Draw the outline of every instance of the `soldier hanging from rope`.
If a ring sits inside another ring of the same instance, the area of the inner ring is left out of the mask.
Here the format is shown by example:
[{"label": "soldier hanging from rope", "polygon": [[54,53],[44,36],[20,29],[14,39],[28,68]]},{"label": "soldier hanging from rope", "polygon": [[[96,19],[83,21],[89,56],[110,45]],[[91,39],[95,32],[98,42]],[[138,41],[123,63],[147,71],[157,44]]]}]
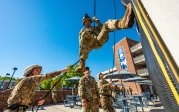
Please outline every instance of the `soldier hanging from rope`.
[{"label": "soldier hanging from rope", "polygon": [[80,64],[78,68],[75,70],[78,72],[83,72],[85,69],[85,61],[88,57],[88,55],[93,49],[97,49],[102,47],[108,40],[109,36],[108,33],[110,32],[114,32],[112,31],[117,30],[131,28],[134,22],[134,13],[133,13],[131,4],[128,4],[127,7],[125,14],[122,19],[116,20],[108,20],[104,25],[95,17],[93,17],[93,21],[99,24],[97,25],[99,26],[93,27],[91,25],[92,21],[90,17],[86,14],[83,18],[83,24],[85,27],[81,29],[80,34],[79,32],[79,37],[80,47],[79,52]]}]

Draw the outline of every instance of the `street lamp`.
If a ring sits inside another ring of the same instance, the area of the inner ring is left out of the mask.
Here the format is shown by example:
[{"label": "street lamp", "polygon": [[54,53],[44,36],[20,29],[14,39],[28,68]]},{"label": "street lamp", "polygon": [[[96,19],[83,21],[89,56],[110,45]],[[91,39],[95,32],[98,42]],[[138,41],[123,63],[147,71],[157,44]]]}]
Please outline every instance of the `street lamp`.
[{"label": "street lamp", "polygon": [[8,72],[3,79],[2,84],[1,82],[0,90],[1,88],[4,89],[2,88],[3,86],[4,81],[7,76],[11,76],[10,75]]},{"label": "street lamp", "polygon": [[13,69],[14,71],[11,77],[6,89],[8,89],[10,84],[15,72],[17,69],[15,66]]}]

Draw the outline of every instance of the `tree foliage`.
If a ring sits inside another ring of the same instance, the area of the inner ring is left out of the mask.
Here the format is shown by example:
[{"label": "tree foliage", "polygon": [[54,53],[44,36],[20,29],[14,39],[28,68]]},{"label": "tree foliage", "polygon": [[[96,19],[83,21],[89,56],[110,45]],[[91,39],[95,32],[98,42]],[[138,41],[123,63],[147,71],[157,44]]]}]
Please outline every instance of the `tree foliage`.
[{"label": "tree foliage", "polygon": [[74,70],[78,67],[78,65],[72,68],[72,65],[68,66],[68,67],[72,69],[68,72],[66,74],[63,78],[62,80],[63,84],[63,86],[68,87],[72,87],[74,84],[74,82],[66,81],[67,79],[73,77],[77,76],[81,77],[84,75],[81,73],[79,73]]},{"label": "tree foliage", "polygon": [[[5,77],[5,81],[6,80],[10,80],[12,78],[10,77]],[[1,77],[0,75],[0,80],[4,80],[4,77]],[[12,80],[17,80],[17,79],[13,77]]]}]

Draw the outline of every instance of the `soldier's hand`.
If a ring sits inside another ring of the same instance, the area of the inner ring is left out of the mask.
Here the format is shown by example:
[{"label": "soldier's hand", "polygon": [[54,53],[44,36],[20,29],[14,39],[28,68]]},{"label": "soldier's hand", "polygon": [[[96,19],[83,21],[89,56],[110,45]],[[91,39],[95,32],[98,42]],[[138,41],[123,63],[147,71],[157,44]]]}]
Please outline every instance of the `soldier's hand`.
[{"label": "soldier's hand", "polygon": [[110,80],[109,85],[112,85],[114,83],[111,81]]},{"label": "soldier's hand", "polygon": [[44,99],[39,101],[38,100],[37,105],[43,105],[43,104],[45,100]]},{"label": "soldier's hand", "polygon": [[94,22],[98,22],[100,20],[95,17],[93,17],[93,20]]},{"label": "soldier's hand", "polygon": [[87,101],[86,100],[82,100],[82,106],[85,108],[87,108]]},{"label": "soldier's hand", "polygon": [[72,69],[68,68],[63,69],[65,70],[61,70],[62,73],[68,72]]},{"label": "soldier's hand", "polygon": [[101,102],[100,98],[98,101],[97,99],[97,105],[100,106]]}]

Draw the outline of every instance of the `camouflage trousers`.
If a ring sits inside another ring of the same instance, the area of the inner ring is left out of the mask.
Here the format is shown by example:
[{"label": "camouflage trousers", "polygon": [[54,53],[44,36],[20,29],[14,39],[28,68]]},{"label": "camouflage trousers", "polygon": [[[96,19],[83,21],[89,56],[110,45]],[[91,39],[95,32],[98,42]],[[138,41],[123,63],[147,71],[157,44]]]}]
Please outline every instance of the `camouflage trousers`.
[{"label": "camouflage trousers", "polygon": [[126,8],[126,12],[122,19],[116,20],[109,20],[106,22],[105,23],[102,28],[99,34],[97,35],[89,33],[91,32],[86,31],[82,32],[80,39],[80,59],[82,60],[86,60],[88,57],[88,55],[91,50],[101,48],[108,40],[109,36],[109,32],[114,32],[112,31],[117,30],[124,29],[132,27],[133,23],[134,22],[129,22],[134,20],[134,19],[131,5],[128,5],[127,10]]},{"label": "camouflage trousers", "polygon": [[101,105],[103,109],[103,112],[115,112],[113,105],[112,99],[108,98],[101,98]]},{"label": "camouflage trousers", "polygon": [[99,106],[95,103],[94,102],[96,101],[89,101],[91,102],[87,102],[87,107],[83,107],[82,105],[83,111],[84,112],[99,112]]}]

